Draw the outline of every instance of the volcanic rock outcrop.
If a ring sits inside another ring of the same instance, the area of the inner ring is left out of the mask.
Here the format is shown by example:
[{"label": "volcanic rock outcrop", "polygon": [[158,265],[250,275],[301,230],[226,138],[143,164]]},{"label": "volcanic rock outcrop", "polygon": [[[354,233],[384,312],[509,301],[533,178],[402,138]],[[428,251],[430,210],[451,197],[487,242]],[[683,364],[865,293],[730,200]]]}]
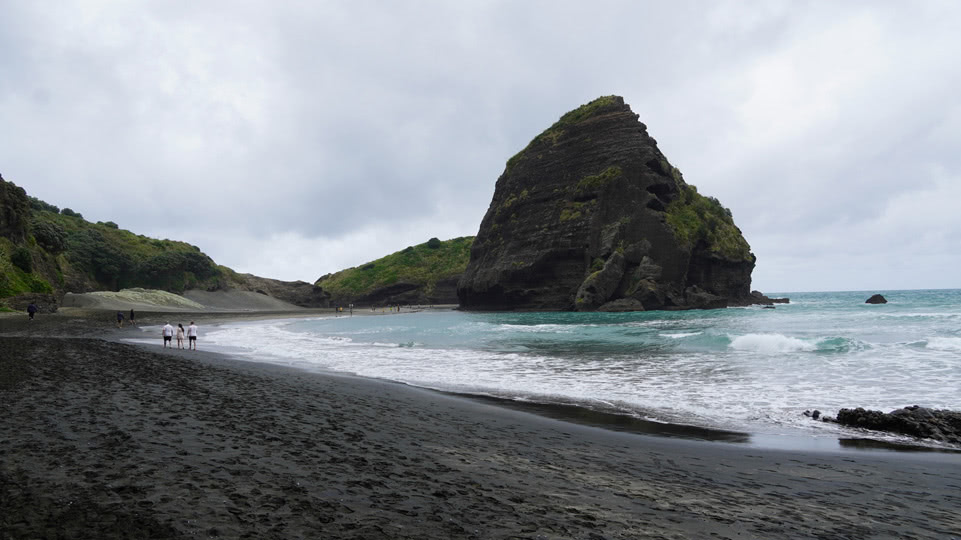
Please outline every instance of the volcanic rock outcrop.
[{"label": "volcanic rock outcrop", "polygon": [[603,310],[608,311],[711,308],[771,302],[762,295],[751,295],[750,284],[755,258],[728,210],[712,197],[703,197],[662,154],[645,127],[621,97],[607,95],[566,114],[510,160],[496,184],[494,195],[471,250],[470,261],[457,287],[461,308],[484,310]]}]

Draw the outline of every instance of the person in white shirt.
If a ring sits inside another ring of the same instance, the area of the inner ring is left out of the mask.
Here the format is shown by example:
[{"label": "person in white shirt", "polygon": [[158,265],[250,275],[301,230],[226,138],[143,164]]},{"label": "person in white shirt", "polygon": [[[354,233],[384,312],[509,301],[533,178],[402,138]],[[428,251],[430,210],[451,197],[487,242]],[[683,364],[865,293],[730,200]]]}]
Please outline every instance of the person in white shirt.
[{"label": "person in white shirt", "polygon": [[165,326],[162,329],[162,333],[164,344],[164,348],[168,348],[167,347],[169,343],[172,349],[172,344],[171,342],[174,330],[172,326],[167,322]]},{"label": "person in white shirt", "polygon": [[198,334],[198,329],[193,320],[191,322],[187,329],[187,333],[189,345],[188,349],[196,350],[196,342]]}]

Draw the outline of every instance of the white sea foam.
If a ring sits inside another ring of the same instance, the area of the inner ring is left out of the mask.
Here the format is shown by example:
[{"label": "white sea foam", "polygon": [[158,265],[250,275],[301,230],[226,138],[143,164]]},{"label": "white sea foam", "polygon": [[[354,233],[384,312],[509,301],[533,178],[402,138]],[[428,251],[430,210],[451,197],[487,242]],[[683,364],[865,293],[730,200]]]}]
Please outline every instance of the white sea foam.
[{"label": "white sea foam", "polygon": [[861,406],[885,410],[895,409],[924,396],[923,406],[961,409],[957,388],[961,387],[961,336],[944,317],[888,319],[862,316],[860,309],[843,306],[813,310],[717,312],[611,317],[609,323],[595,324],[598,318],[590,314],[483,315],[457,312],[315,321],[272,321],[211,327],[202,338],[211,344],[243,348],[251,358],[316,370],[328,370],[399,381],[424,387],[518,399],[578,404],[620,411],[651,419],[749,431],[822,433],[843,429],[805,419],[800,412],[815,408],[831,414],[841,407]]},{"label": "white sea foam", "polygon": [[961,337],[934,337],[926,339],[926,348],[934,350],[951,351],[961,351]]},{"label": "white sea foam", "polygon": [[808,351],[813,351],[817,349],[816,344],[797,338],[785,336],[781,334],[749,334],[735,337],[731,341],[730,347],[734,350],[755,352],[765,354],[773,354],[789,352]]},{"label": "white sea foam", "polygon": [[673,339],[678,339],[695,336],[703,334],[703,332],[680,332],[678,333],[663,333],[657,334],[662,337]]},{"label": "white sea foam", "polygon": [[496,329],[503,332],[544,333],[573,333],[579,330],[588,327],[597,325],[580,325],[558,324],[535,324],[531,325],[511,324],[500,324]]}]

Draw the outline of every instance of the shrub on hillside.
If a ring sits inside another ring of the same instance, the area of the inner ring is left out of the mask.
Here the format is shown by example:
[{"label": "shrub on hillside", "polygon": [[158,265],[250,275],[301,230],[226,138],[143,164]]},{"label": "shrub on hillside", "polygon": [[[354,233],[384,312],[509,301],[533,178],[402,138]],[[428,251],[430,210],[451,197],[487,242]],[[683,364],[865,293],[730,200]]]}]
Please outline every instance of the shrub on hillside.
[{"label": "shrub on hillside", "polygon": [[14,250],[10,257],[11,263],[26,273],[32,273],[32,258],[29,249],[21,246]]},{"label": "shrub on hillside", "polygon": [[59,213],[60,211],[59,207],[48,203],[39,199],[35,197],[29,196],[30,206],[33,210],[40,211],[48,211],[54,213]]},{"label": "shrub on hillside", "polygon": [[69,236],[67,243],[69,248],[68,256],[73,263],[94,276],[97,281],[108,285],[112,288],[117,288],[121,278],[129,274],[135,268],[130,256],[108,242],[99,231],[91,229],[83,229]]},{"label": "shrub on hillside", "polygon": [[214,276],[219,272],[211,259],[202,253],[192,252],[177,252],[169,251],[149,258],[141,263],[137,269],[138,278],[147,286],[174,292],[181,292],[191,285],[191,280],[203,280]]},{"label": "shrub on hillside", "polygon": [[41,221],[34,220],[31,226],[32,234],[39,245],[51,253],[58,253],[63,251],[66,247],[66,233],[61,226],[51,222]]}]

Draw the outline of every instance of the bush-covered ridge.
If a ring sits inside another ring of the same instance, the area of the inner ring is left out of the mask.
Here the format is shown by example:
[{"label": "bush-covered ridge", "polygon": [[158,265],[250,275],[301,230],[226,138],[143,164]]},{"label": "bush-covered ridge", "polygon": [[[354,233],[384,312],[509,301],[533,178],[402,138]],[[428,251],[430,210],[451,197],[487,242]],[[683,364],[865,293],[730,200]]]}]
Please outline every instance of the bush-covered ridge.
[{"label": "bush-covered ridge", "polygon": [[[180,293],[189,288],[221,288],[240,279],[236,273],[226,267],[218,266],[195,246],[182,242],[149,238],[121,229],[114,222],[92,223],[84,220],[81,214],[66,208],[62,209],[25,194],[22,189],[0,178],[6,195],[0,199],[0,212],[15,207],[22,211],[18,216],[18,228],[6,231],[6,236],[0,234],[0,298],[27,293],[57,293],[142,287]],[[21,193],[25,201],[19,201]]]},{"label": "bush-covered ridge", "polygon": [[462,237],[444,241],[433,238],[425,243],[410,247],[357,267],[347,269],[321,277],[315,284],[336,297],[361,297],[381,288],[397,283],[408,283],[423,286],[426,294],[430,296],[437,281],[455,276],[463,272],[467,266],[474,237]]},{"label": "bush-covered ridge", "polygon": [[120,228],[112,222],[102,223],[91,223],[79,218],[47,211],[34,211],[31,227],[35,241],[55,253],[63,252],[63,260],[71,269],[81,271],[91,280],[107,289],[114,290],[135,287],[159,289],[180,293],[189,288],[209,287],[228,277],[233,272],[217,265],[197,247],[183,242],[148,238]]}]

